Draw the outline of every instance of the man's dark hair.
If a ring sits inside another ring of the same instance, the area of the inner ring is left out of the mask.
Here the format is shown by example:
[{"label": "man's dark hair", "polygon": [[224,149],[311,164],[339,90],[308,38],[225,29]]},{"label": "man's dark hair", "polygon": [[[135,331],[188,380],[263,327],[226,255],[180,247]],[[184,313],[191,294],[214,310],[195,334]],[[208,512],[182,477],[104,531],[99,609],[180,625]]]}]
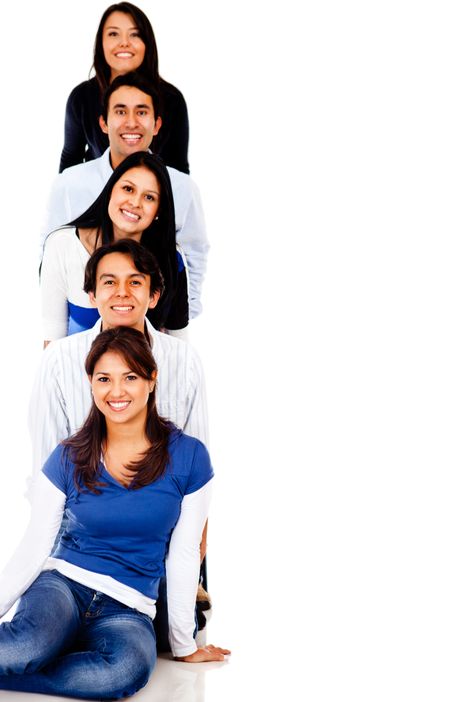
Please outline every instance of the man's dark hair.
[{"label": "man's dark hair", "polygon": [[101,259],[108,254],[119,253],[129,255],[132,259],[135,267],[139,272],[150,276],[150,294],[152,295],[158,292],[162,295],[164,288],[164,284],[163,277],[155,256],[139,243],[130,239],[121,239],[114,243],[102,246],[95,250],[88,261],[85,269],[84,290],[87,294],[91,292],[95,295],[96,289],[96,277],[98,265]]}]

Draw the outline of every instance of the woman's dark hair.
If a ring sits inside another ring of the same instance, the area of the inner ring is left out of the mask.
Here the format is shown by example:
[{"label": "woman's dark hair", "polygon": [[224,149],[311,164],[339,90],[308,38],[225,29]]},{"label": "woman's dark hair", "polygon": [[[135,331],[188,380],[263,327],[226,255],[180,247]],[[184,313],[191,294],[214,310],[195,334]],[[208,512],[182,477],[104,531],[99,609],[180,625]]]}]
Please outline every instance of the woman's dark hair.
[{"label": "woman's dark hair", "polygon": [[103,14],[97,32],[94,47],[94,53],[93,68],[95,69],[96,77],[102,92],[106,89],[110,81],[111,75],[111,70],[105,59],[103,48],[103,33],[104,27],[109,16],[114,12],[120,12],[131,16],[139,32],[140,37],[145,45],[145,52],[143,61],[139,69],[144,74],[157,86],[160,79],[158,68],[158,55],[155,36],[150,22],[144,12],[134,5],[128,2],[121,2],[112,5],[107,8]]},{"label": "woman's dark hair", "polygon": [[164,280],[164,292],[157,306],[152,312],[151,321],[156,328],[163,326],[169,312],[175,293],[178,277],[178,263],[176,245],[176,235],[174,205],[172,190],[169,174],[161,159],[157,156],[148,152],[137,152],[130,155],[116,167],[101,193],[92,205],[82,214],[69,224],[74,227],[85,228],[97,228],[96,248],[100,242],[103,245],[111,244],[114,240],[113,224],[108,212],[108,208],[112,190],[114,186],[123,175],[129,170],[136,167],[143,167],[154,173],[159,183],[160,189],[160,202],[157,216],[146,230],[142,233],[141,244],[154,255],[160,267]]},{"label": "woman's dark hair", "polygon": [[[107,440],[106,423],[104,416],[94,403],[82,428],[74,435],[62,443],[68,448],[70,460],[75,464],[74,481],[77,488],[80,492],[85,488],[99,495],[103,484],[100,479],[100,462],[104,445]],[[132,328],[119,326],[100,333],[94,340],[85,362],[85,368],[88,375],[92,377],[97,362],[106,352],[113,352],[121,356],[131,370],[140,377],[150,380],[157,367],[149,343],[142,333]],[[146,434],[151,446],[140,460],[132,462],[125,467],[136,474],[130,484],[128,489],[138,489],[155,481],[163,475],[169,462],[168,444],[170,435],[174,428],[170,422],[160,417],[156,408],[155,389],[149,395],[147,407]]]}]

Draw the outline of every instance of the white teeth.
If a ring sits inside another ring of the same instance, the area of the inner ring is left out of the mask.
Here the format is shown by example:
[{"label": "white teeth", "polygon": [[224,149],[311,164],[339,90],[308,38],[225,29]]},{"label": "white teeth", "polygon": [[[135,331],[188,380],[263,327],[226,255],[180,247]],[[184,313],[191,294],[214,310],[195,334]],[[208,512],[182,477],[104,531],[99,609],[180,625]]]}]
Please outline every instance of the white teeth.
[{"label": "white teeth", "polygon": [[130,58],[134,55],[132,53],[128,52],[118,52],[117,54],[116,52],[116,57],[123,58]]},{"label": "white teeth", "polygon": [[125,209],[123,209],[121,210],[124,215],[134,220],[134,221],[138,221],[140,218],[139,216]]},{"label": "white teeth", "polygon": [[130,311],[134,308],[131,306],[113,306],[112,309],[116,311]]},{"label": "white teeth", "polygon": [[121,134],[122,138],[126,140],[137,141],[141,138],[141,135],[139,134]]},{"label": "white teeth", "polygon": [[121,409],[129,405],[129,401],[115,402],[110,401],[110,402],[107,403],[113,408],[117,409]]}]

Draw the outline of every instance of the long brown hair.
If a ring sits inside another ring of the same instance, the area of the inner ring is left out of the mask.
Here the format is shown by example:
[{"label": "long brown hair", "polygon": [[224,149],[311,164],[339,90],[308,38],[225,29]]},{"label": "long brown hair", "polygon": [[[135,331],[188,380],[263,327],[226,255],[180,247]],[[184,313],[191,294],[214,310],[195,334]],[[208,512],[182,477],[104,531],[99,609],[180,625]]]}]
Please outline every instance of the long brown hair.
[{"label": "long brown hair", "polygon": [[[74,435],[62,443],[68,448],[70,460],[75,464],[74,481],[77,488],[80,492],[85,488],[99,495],[104,484],[99,480],[102,446],[107,436],[105,417],[93,402],[90,412],[82,428]],[[157,367],[149,344],[142,333],[132,328],[119,326],[100,333],[94,340],[85,362],[85,368],[88,375],[92,376],[97,362],[104,353],[113,352],[121,356],[132,371],[141,377],[150,380]],[[170,422],[160,417],[156,408],[155,389],[149,394],[145,432],[151,446],[140,459],[124,466],[135,474],[128,489],[138,489],[155,481],[163,475],[168,465],[169,459],[168,443],[170,434],[175,428]]]}]

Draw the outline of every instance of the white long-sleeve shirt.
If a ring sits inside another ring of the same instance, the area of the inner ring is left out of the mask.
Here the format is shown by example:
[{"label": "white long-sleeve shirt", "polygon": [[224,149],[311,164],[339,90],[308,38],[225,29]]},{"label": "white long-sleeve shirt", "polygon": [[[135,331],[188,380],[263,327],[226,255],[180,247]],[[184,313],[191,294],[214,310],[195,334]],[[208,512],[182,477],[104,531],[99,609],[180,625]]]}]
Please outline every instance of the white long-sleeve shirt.
[{"label": "white long-sleeve shirt", "polygon": [[[49,480],[41,471],[35,483],[30,521],[22,541],[0,575],[0,617],[4,615],[33,582],[42,570],[54,569],[75,581],[111,597],[132,608],[154,617],[155,613],[155,600],[107,575],[90,571],[49,555],[60,527],[67,496]],[[180,515],[172,534],[166,563],[167,581],[167,596],[169,619],[169,641],[174,656],[188,656],[197,649],[193,636],[195,622],[194,615],[200,561],[199,544],[211,497],[212,479],[202,487],[182,498]]]},{"label": "white long-sleeve shirt", "polygon": [[[189,275],[189,315],[192,320],[201,312],[201,289],[206,269],[207,256],[209,247],[200,195],[198,188],[191,177],[173,168],[168,167],[173,192],[176,226],[176,240],[186,256]],[[100,158],[68,168],[55,179],[48,202],[46,215],[41,238],[41,252],[46,237],[52,231],[68,224],[85,211],[95,200],[101,192],[113,172],[110,162],[110,150],[108,149]]]},{"label": "white long-sleeve shirt", "polygon": [[[37,475],[53,449],[80,428],[88,415],[92,401],[89,382],[84,367],[85,360],[94,339],[101,332],[101,318],[92,329],[53,341],[43,353],[34,384],[30,400],[29,417],[33,459],[33,476]],[[187,434],[199,439],[208,446],[208,423],[206,397],[202,367],[197,352],[188,344],[181,340],[159,332],[146,320],[147,330],[152,342],[152,350],[158,369],[157,392],[157,407],[160,415],[170,420]]]}]

